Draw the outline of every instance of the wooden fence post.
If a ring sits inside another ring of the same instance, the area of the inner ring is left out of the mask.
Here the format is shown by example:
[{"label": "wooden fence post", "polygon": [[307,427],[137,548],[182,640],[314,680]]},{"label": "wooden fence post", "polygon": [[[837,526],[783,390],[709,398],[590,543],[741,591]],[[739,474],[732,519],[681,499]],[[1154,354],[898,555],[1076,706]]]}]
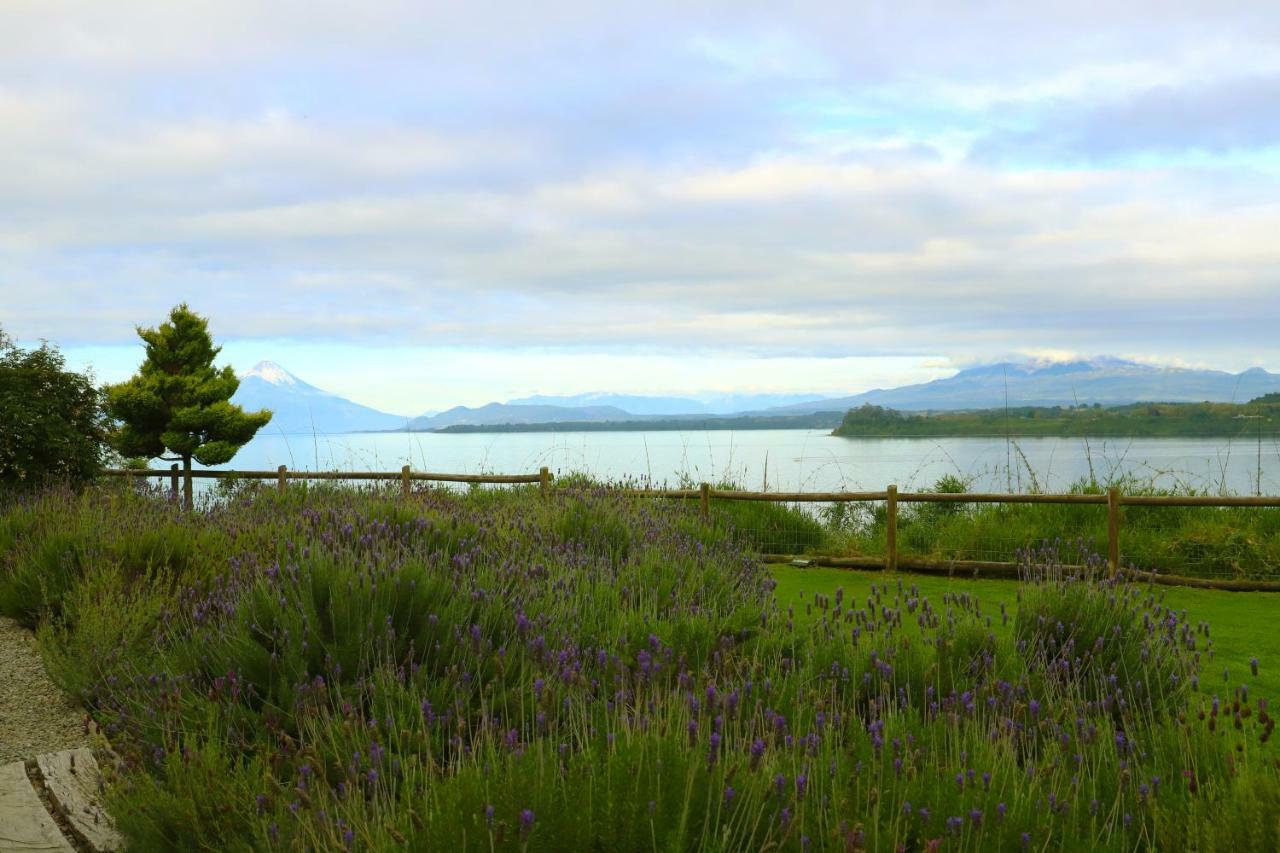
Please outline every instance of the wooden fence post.
[{"label": "wooden fence post", "polygon": [[550,473],[548,467],[542,466],[539,472],[539,485],[541,497],[545,499],[549,496]]},{"label": "wooden fence post", "polygon": [[1117,487],[1113,486],[1108,489],[1108,561],[1109,574],[1113,577],[1117,574],[1119,566],[1119,531],[1120,527],[1119,504],[1119,491]]},{"label": "wooden fence post", "polygon": [[176,501],[179,497],[179,466],[176,462],[170,465],[170,489],[172,498]]},{"label": "wooden fence post", "polygon": [[280,493],[284,493],[286,488],[287,476],[286,477],[287,467],[282,464],[278,466],[277,473],[277,480],[278,490]]},{"label": "wooden fence post", "polygon": [[709,520],[710,514],[710,486],[707,482],[700,485],[700,500],[702,517],[704,521]]},{"label": "wooden fence post", "polygon": [[407,464],[401,468],[401,488],[402,496],[406,498],[410,496],[410,466]]},{"label": "wooden fence post", "polygon": [[887,514],[886,525],[886,569],[891,572],[897,570],[898,559],[897,546],[897,485],[888,485],[886,490],[887,494],[886,505]]}]

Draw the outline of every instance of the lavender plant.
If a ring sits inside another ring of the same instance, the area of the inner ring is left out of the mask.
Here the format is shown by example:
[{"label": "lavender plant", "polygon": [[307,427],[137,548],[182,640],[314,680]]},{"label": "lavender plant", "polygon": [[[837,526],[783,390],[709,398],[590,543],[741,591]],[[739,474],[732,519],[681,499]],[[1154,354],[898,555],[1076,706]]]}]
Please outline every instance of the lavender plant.
[{"label": "lavender plant", "polygon": [[108,796],[132,849],[925,850],[1275,848],[1280,787],[1266,701],[1239,689],[1210,703],[1191,689],[1206,661],[1204,630],[1135,585],[1054,571],[1068,561],[1051,551],[1029,554],[1019,607],[998,612],[960,591],[933,601],[901,577],[808,600],[806,620],[774,603],[771,577],[722,518],[706,525],[693,507],[639,500],[583,482],[541,499],[535,490],[418,491],[407,501],[376,490],[317,488],[238,494],[184,516],[156,495],[126,490],[46,494],[5,511],[0,526],[15,542],[0,564],[0,608],[38,624],[47,660],[60,681],[81,694],[121,755]]}]

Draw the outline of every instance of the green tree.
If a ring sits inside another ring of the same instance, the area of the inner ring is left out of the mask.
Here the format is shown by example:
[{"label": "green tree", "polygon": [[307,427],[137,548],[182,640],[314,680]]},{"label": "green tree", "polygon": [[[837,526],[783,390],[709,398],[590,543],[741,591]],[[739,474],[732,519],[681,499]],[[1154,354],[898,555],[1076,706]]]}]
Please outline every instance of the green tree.
[{"label": "green tree", "polygon": [[30,351],[20,349],[0,329],[0,486],[9,489],[37,487],[52,479],[61,479],[80,484],[94,477],[102,467],[106,452],[106,424],[101,395],[89,376],[65,369],[65,359],[56,348],[46,343]]},{"label": "green tree", "polygon": [[[146,347],[146,357],[133,379],[107,388],[107,413],[118,423],[110,437],[112,446],[125,457],[163,458],[184,463],[184,505],[192,507],[191,459],[205,465],[226,464],[273,416],[269,409],[250,413],[229,402],[240,384],[231,367],[216,368],[212,364],[222,347],[215,347],[205,319],[182,304],[172,309],[168,321],[154,329],[136,328]],[[162,457],[166,449],[175,457]]]}]

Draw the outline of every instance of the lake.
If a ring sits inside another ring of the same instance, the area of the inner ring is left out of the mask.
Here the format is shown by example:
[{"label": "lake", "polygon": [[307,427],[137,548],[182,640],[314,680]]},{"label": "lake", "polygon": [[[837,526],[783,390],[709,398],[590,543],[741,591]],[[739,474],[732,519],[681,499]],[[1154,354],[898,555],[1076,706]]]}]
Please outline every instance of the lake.
[{"label": "lake", "polygon": [[1248,439],[1092,439],[1087,444],[1079,438],[1022,438],[1008,443],[1002,438],[841,438],[820,430],[759,430],[743,431],[414,434],[259,435],[226,468],[250,470],[274,469],[282,463],[292,470],[393,471],[408,463],[416,470],[457,473],[535,473],[543,465],[556,474],[584,472],[603,479],[646,479],[656,484],[733,481],[744,488],[799,491],[878,490],[891,483],[904,490],[927,488],[946,473],[972,479],[971,490],[1059,491],[1093,471],[1100,482],[1122,473],[1163,486],[1251,494],[1257,491],[1260,460],[1262,493],[1280,494],[1280,444],[1266,436],[1262,446]]}]

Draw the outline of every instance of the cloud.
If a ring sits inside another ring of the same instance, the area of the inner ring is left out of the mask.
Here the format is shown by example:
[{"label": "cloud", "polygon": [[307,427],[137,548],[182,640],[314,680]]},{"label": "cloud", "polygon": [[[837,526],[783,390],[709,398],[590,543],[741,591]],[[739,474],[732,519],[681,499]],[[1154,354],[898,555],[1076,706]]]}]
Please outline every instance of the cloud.
[{"label": "cloud", "polygon": [[1272,333],[1280,318],[1280,272],[1276,95],[1280,95],[1279,22],[1269,4],[1158,3],[1101,4],[904,4],[894,10],[804,2],[786,15],[724,3],[622,10],[584,3],[419,6],[402,1],[340,6],[230,2],[215,4],[9,2],[0,9],[0,318],[19,337],[116,344],[184,298],[208,313],[221,336],[390,346],[567,347],[579,353],[710,350],[754,357],[934,356],[1027,350],[1237,353],[1280,361]]}]

